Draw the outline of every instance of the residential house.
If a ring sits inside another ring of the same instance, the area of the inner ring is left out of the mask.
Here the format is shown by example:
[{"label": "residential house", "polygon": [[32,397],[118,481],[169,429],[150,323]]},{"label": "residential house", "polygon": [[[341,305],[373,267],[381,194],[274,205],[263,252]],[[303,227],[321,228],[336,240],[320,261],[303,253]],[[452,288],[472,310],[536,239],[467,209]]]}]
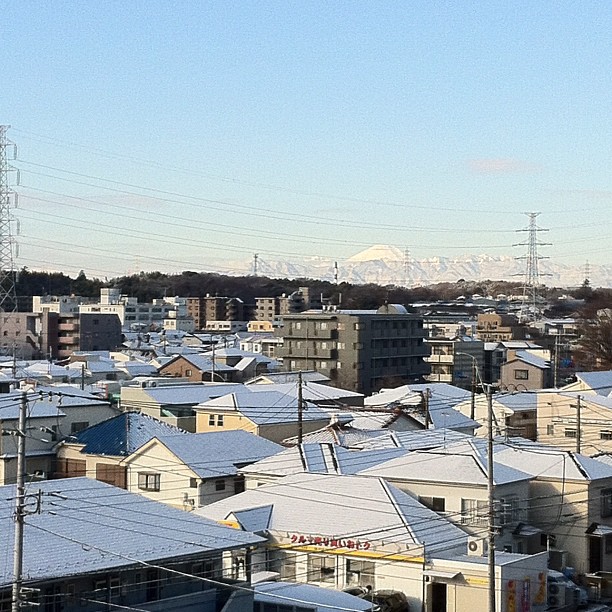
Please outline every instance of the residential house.
[{"label": "residential house", "polygon": [[218,362],[208,355],[198,354],[185,354],[181,355],[175,355],[171,358],[159,368],[159,376],[180,377],[192,383],[201,382],[240,382],[235,379],[238,372],[234,367]]},{"label": "residential house", "polygon": [[120,405],[122,410],[138,411],[170,424],[192,432],[196,431],[194,407],[203,402],[225,395],[238,386],[228,383],[189,384],[185,381],[160,378],[145,378],[132,381],[121,388]]},{"label": "residential house", "polygon": [[127,489],[163,503],[189,511],[244,491],[244,479],[238,471],[254,462],[278,453],[283,448],[270,441],[242,430],[180,435],[159,435],[146,442],[121,462],[127,471]]},{"label": "residential house", "polygon": [[547,355],[543,356],[527,349],[526,351],[516,351],[501,367],[500,385],[503,390],[514,391],[520,391],[540,389],[551,387],[553,383],[553,370],[551,367],[550,356],[546,350]]},{"label": "residential house", "polygon": [[[277,391],[252,391],[255,386],[248,387],[237,387],[235,391],[199,404],[195,407],[196,417],[196,431],[199,433],[211,431],[232,430],[242,429],[278,443],[290,436],[298,435],[300,419],[299,401],[294,395],[281,393]],[[320,428],[329,422],[329,414],[310,402],[302,402],[301,425],[304,434]]]},{"label": "residential house", "polygon": [[542,543],[550,549],[551,567],[559,570],[564,566],[574,567],[578,574],[601,571],[612,572],[612,466],[605,463],[574,452],[560,450],[549,446],[523,441],[515,444],[511,439],[508,444],[496,445],[495,462],[531,474],[532,478],[528,495],[529,505],[527,523],[541,530]]},{"label": "residential house", "polygon": [[87,427],[91,423],[99,422],[117,414],[107,401],[103,401],[79,389],[65,386],[57,387],[39,387],[34,390],[9,392],[0,396],[0,484],[10,484],[16,482],[17,466],[17,450],[19,413],[22,402],[27,402],[28,434],[25,439],[26,453],[26,474],[28,480],[44,480],[54,471],[55,455],[54,448],[57,442],[70,436]]},{"label": "residential house", "polygon": [[376,310],[342,310],[329,308],[323,311],[307,311],[283,316],[283,327],[276,330],[276,334],[283,339],[283,347],[279,354],[283,360],[283,368],[288,371],[314,370],[322,372],[332,379],[334,386],[362,393],[367,395],[386,386],[392,386],[408,382],[419,382],[429,369],[423,358],[429,353],[424,343],[423,321],[421,317],[407,312],[402,305],[388,304]]},{"label": "residential house", "polygon": [[[485,444],[480,440],[467,439],[432,449],[406,452],[384,463],[362,470],[360,474],[384,479],[462,528],[473,536],[483,538],[487,536],[489,512],[488,489],[488,472],[489,468]],[[504,531],[496,539],[497,546],[521,553],[540,552],[539,541],[535,550],[520,538],[515,537],[514,531],[520,523],[526,522],[531,474],[503,465],[494,464],[493,470],[494,488],[493,495],[500,508],[496,522]]]},{"label": "residential house", "polygon": [[[23,598],[44,610],[62,610],[66,612],[92,612],[104,609],[136,609],[157,612],[163,610],[186,612],[194,609],[211,612],[222,609],[226,612],[242,612],[253,608],[250,586],[250,556],[247,550],[262,543],[262,537],[231,529],[89,478],[77,478],[37,483],[35,495],[40,511],[27,514],[23,554]],[[15,525],[13,517],[16,492],[14,486],[0,486],[0,556],[5,559],[12,557]],[[12,565],[4,562],[0,567],[0,608],[7,611],[10,607],[13,576]]]},{"label": "residential house", "polygon": [[127,469],[123,460],[156,436],[187,435],[185,431],[141,413],[129,411],[120,413],[113,417],[91,426],[62,441],[57,447],[56,477],[61,478],[87,476],[127,490]]},{"label": "residential house", "polygon": [[[249,490],[201,509],[195,512],[237,528],[263,534],[267,539],[267,554],[256,552],[253,558],[254,568],[279,572],[282,580],[340,589],[360,586],[377,590],[399,590],[406,594],[411,611],[425,609],[429,612],[448,609],[445,602],[453,602],[454,610],[480,609],[487,581],[487,559],[477,551],[467,554],[468,535],[459,528],[381,478],[308,473],[289,476],[271,484]],[[516,611],[516,598],[524,599],[526,609],[543,610],[546,603],[546,554],[530,556],[498,552],[495,561],[496,607],[499,612]],[[533,584],[532,590],[522,584]]]}]

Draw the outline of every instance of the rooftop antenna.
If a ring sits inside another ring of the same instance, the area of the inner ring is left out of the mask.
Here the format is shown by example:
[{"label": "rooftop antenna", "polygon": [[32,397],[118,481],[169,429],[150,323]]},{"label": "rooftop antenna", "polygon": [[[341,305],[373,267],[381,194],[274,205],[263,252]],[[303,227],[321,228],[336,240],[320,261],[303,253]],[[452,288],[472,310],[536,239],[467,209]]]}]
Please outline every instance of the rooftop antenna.
[{"label": "rooftop antenna", "polygon": [[539,272],[539,261],[548,257],[538,255],[538,247],[543,246],[549,246],[552,244],[539,241],[538,236],[538,232],[544,232],[549,230],[537,226],[536,219],[542,213],[537,212],[525,213],[529,218],[529,227],[518,230],[520,232],[528,232],[528,239],[526,242],[518,243],[512,246],[527,246],[527,254],[515,258],[518,260],[526,260],[525,272],[521,275],[524,277],[522,298],[519,317],[523,321],[536,319],[539,312],[538,307],[539,297],[538,290],[540,286],[540,276],[550,276],[550,274],[544,274]]},{"label": "rooftop antenna", "polygon": [[17,228],[12,209],[17,207],[17,194],[10,189],[9,182],[9,172],[17,171],[17,185],[19,181],[19,175],[18,171],[9,164],[8,149],[12,150],[11,159],[16,159],[17,155],[16,145],[7,138],[8,125],[0,125],[0,312],[17,312],[16,283],[16,271],[14,259],[17,254],[17,246],[13,233],[13,227]]}]

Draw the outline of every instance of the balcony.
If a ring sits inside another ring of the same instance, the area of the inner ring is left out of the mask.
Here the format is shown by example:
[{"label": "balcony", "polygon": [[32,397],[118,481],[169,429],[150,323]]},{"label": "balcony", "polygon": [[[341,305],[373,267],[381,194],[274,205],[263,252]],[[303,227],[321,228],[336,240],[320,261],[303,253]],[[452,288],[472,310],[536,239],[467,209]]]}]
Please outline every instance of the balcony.
[{"label": "balcony", "polygon": [[432,382],[448,383],[452,383],[453,379],[452,374],[432,373],[424,377],[427,381]]},{"label": "balcony", "polygon": [[454,361],[454,355],[448,354],[432,354],[423,358],[427,363],[439,363],[452,364]]}]

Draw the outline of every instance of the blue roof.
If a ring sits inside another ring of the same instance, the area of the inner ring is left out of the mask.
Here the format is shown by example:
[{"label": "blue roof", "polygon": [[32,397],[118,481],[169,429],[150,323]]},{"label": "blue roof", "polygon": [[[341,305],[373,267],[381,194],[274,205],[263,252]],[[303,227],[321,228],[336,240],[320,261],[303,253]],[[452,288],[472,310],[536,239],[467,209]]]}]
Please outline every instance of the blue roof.
[{"label": "blue roof", "polygon": [[[228,528],[198,516],[89,478],[72,478],[37,482],[36,489],[42,491],[42,513],[28,515],[25,528],[24,563],[23,569],[26,583],[97,572],[104,572],[117,568],[134,566],[136,559],[145,562],[158,562],[170,559],[241,547],[262,542],[262,538],[246,532]],[[13,518],[15,486],[0,486],[0,559],[12,557],[14,524]],[[0,588],[9,585],[13,577],[11,564],[0,562]],[[48,493],[57,493],[53,498]]]},{"label": "blue roof", "polygon": [[[45,401],[33,401],[39,398],[28,395],[28,418],[47,418],[62,417],[66,415],[56,403]],[[0,395],[0,421],[7,420],[17,420],[19,416],[21,400],[21,392],[13,392]]]},{"label": "blue roof", "polygon": [[280,452],[283,447],[266,439],[242,430],[228,430],[230,431],[209,432],[197,434],[189,434],[185,436],[157,436],[158,440],[163,444],[185,464],[202,478],[213,478],[223,476],[235,475],[240,467],[270,456]]},{"label": "blue roof", "polygon": [[589,387],[599,395],[608,396],[612,391],[612,370],[608,370],[606,371],[582,372],[576,372],[576,377]]},{"label": "blue roof", "polygon": [[268,529],[273,508],[273,504],[234,512],[235,520],[239,523],[243,530],[253,532],[263,531]]},{"label": "blue roof", "polygon": [[87,454],[119,456],[127,456],[146,443],[154,437],[182,434],[188,433],[178,428],[160,421],[150,416],[136,412],[126,412],[92,426],[76,434],[76,442],[85,446],[82,452]]}]

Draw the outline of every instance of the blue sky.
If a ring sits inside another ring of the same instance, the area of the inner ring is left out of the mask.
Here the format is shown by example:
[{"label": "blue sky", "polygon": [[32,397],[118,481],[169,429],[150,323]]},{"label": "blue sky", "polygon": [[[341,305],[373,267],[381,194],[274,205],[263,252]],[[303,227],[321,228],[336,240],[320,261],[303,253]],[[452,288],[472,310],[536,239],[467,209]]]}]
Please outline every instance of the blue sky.
[{"label": "blue sky", "polygon": [[526,238],[514,231],[527,225],[526,211],[540,211],[539,224],[547,229],[545,254],[562,263],[610,264],[611,184],[612,4],[605,2],[386,2],[292,2],[120,1],[80,2],[9,0],[4,5],[0,43],[5,67],[0,122],[13,126],[8,135],[19,145],[21,235],[18,265],[111,277],[138,270],[222,270],[257,253],[267,260],[322,256],[341,260],[375,243],[407,248],[415,259],[473,253],[523,255],[513,244]]}]

